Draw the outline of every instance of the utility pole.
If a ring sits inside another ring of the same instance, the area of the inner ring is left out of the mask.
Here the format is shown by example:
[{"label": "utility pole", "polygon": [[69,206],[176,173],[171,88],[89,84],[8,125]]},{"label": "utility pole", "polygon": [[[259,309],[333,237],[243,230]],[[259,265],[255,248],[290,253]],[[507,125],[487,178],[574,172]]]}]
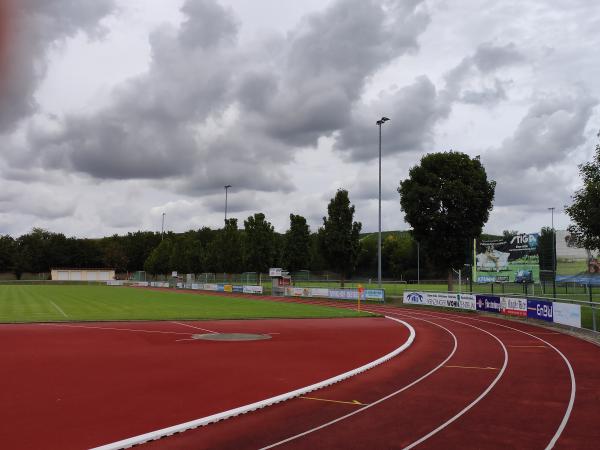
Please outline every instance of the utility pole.
[{"label": "utility pole", "polygon": [[228,189],[232,187],[230,184],[224,186],[225,192],[225,223],[227,220],[227,215],[228,197]]},{"label": "utility pole", "polygon": [[164,229],[165,217],[166,213],[164,211],[162,214],[162,218],[161,235],[161,242],[164,238]]},{"label": "utility pole", "polygon": [[379,126],[379,184],[378,207],[378,286],[380,290],[382,287],[382,271],[381,248],[381,153],[381,128],[384,123],[390,120],[388,117],[383,117],[375,123]]},{"label": "utility pole", "polygon": [[550,207],[547,209],[551,210],[551,214],[552,238],[552,271],[553,293],[553,297],[556,298],[556,239],[554,225],[554,219],[553,219],[555,207]]}]

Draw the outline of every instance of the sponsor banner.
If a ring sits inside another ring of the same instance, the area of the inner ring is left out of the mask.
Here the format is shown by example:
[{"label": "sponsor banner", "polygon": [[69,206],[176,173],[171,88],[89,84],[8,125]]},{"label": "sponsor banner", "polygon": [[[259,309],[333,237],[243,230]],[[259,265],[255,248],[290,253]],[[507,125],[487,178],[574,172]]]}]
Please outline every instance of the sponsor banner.
[{"label": "sponsor banner", "polygon": [[382,289],[365,289],[361,298],[362,299],[370,300],[383,301],[385,300],[385,291]]},{"label": "sponsor banner", "polygon": [[355,289],[343,289],[329,289],[329,298],[335,299],[350,300],[358,300],[358,291]]},{"label": "sponsor banner", "polygon": [[459,307],[462,309],[472,310],[476,310],[476,296],[471,294],[459,294],[458,297],[459,303]]},{"label": "sponsor banner", "polygon": [[501,307],[501,313],[507,315],[523,317],[527,317],[527,300],[523,298],[507,297],[500,297]]},{"label": "sponsor banner", "polygon": [[269,276],[272,277],[281,277],[282,275],[282,269],[280,268],[270,268],[269,271]]},{"label": "sponsor banner", "polygon": [[552,322],[553,320],[553,309],[552,302],[545,300],[538,299],[532,298],[527,298],[527,317],[545,321]]},{"label": "sponsor banner", "polygon": [[296,287],[288,287],[284,290],[286,290],[286,294],[287,296],[291,296],[300,297],[307,296],[308,292],[305,293],[305,289],[304,288]]},{"label": "sponsor banner", "polygon": [[500,297],[495,296],[483,295],[476,295],[476,309],[482,311],[500,313]]},{"label": "sponsor banner", "polygon": [[177,288],[182,289],[186,286],[183,285],[185,284],[181,282],[177,282],[176,285]]},{"label": "sponsor banner", "polygon": [[196,290],[200,290],[202,285],[203,284],[193,283],[192,282],[191,289]]},{"label": "sponsor banner", "polygon": [[553,302],[553,322],[580,328],[581,328],[581,307],[580,305],[557,302]]},{"label": "sponsor banner", "polygon": [[327,288],[310,288],[309,291],[309,295],[312,297],[325,297],[325,298],[329,297],[329,289]]},{"label": "sponsor banner", "polygon": [[243,293],[243,286],[241,285],[233,285],[232,290],[232,292],[237,293]]},{"label": "sponsor banner", "polygon": [[426,305],[427,304],[427,300],[428,294],[419,292],[404,292],[403,295],[403,303],[408,304],[422,305]]},{"label": "sponsor banner", "polygon": [[539,280],[539,263],[538,246],[539,234],[534,232],[529,234],[518,234],[507,239],[480,241],[477,246],[476,259],[477,281],[485,283],[494,282],[503,282],[530,283]]},{"label": "sponsor banner", "polygon": [[217,284],[216,287],[216,291],[220,292],[224,292],[224,285],[222,284]]},{"label": "sponsor banner", "polygon": [[[201,289],[211,291],[218,291],[219,289],[219,285],[215,284],[203,284],[199,285],[202,286]],[[222,286],[221,289],[222,291]]]},{"label": "sponsor banner", "polygon": [[223,287],[223,291],[226,292],[230,293],[233,292],[233,286],[229,284],[225,284]]},{"label": "sponsor banner", "polygon": [[110,281],[106,281],[106,285],[109,286],[123,286],[123,284],[124,284],[122,280],[108,280]]},{"label": "sponsor banner", "polygon": [[263,288],[262,286],[258,286],[246,285],[248,286],[243,286],[243,291],[244,293],[253,294],[262,294],[263,292]]},{"label": "sponsor banner", "polygon": [[468,294],[438,293],[408,292],[404,292],[403,297],[404,303],[409,304],[434,306],[441,307],[459,309],[476,310],[476,299],[474,295]]},{"label": "sponsor banner", "polygon": [[427,304],[431,306],[434,306],[450,308],[459,308],[459,302],[456,294],[440,293],[428,293],[428,297]]}]

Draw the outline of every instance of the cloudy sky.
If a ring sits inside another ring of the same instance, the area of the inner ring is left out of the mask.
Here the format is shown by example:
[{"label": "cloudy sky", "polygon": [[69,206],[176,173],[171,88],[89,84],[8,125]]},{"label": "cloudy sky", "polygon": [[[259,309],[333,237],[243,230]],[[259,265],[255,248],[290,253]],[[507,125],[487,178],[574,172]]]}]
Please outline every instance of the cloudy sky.
[{"label": "cloudy sky", "polygon": [[364,231],[377,230],[377,119],[384,115],[392,118],[383,128],[382,220],[384,229],[406,229],[395,188],[426,152],[454,150],[480,156],[490,177],[497,181],[496,200],[486,231],[495,233],[507,229],[532,232],[550,223],[549,207],[556,206],[555,223],[561,229],[569,223],[562,210],[579,184],[577,165],[592,157],[600,124],[600,4],[586,0],[329,0],[280,1],[271,0],[0,0],[0,234],[20,235],[37,226],[73,236],[93,237],[138,230],[160,230],[162,213],[166,213],[166,229],[177,231],[223,224],[224,184],[230,184],[229,213],[240,220],[261,210],[280,232],[287,230],[290,212],[307,216],[313,230],[319,226],[328,201],[339,187],[348,189]]}]

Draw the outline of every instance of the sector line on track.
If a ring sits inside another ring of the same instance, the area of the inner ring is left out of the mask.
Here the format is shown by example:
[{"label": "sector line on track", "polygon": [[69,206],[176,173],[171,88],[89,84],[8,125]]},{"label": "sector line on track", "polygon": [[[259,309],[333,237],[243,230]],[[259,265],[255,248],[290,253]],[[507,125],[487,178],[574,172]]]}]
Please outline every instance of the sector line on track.
[{"label": "sector line on track", "polygon": [[[317,431],[321,430],[365,411],[380,404],[385,401],[409,389],[425,379],[443,367],[454,355],[458,347],[458,341],[455,334],[445,327],[435,322],[418,317],[412,317],[404,314],[402,317],[427,322],[443,329],[453,337],[454,342],[454,346],[449,356],[437,366],[427,373],[409,384],[363,407],[313,428],[285,439],[261,448],[260,450],[267,450],[292,441]],[[508,354],[505,346],[500,339],[491,333],[478,327],[458,321],[452,321],[465,325],[483,332],[493,337],[500,345],[504,354],[504,364],[496,377],[483,393],[478,396],[473,402],[439,427],[406,447],[404,449],[410,449],[431,437],[468,411],[490,391],[503,375],[508,362]],[[399,315],[396,311],[391,314]]]},{"label": "sector line on track", "polygon": [[[505,328],[527,335],[545,343],[549,347],[553,349],[564,361],[570,376],[571,385],[570,396],[565,413],[557,430],[545,448],[545,450],[549,450],[553,448],[567,424],[571,414],[574,405],[576,394],[576,381],[573,369],[567,357],[556,347],[544,339],[526,331],[492,321],[461,315],[459,317]],[[437,317],[443,319],[445,318],[438,315],[449,316],[457,316],[451,314],[440,312],[436,312],[437,316],[430,314],[419,312],[415,312],[415,313],[429,317]]]}]

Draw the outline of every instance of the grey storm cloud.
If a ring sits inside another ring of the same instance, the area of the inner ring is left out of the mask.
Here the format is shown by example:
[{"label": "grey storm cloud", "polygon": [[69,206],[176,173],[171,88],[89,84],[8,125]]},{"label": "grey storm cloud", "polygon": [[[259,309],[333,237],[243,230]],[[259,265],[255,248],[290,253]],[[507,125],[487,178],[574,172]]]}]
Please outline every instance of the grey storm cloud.
[{"label": "grey storm cloud", "polygon": [[86,32],[91,39],[101,35],[104,30],[100,24],[100,20],[110,14],[114,9],[114,0],[19,0],[9,3],[11,28],[8,33],[7,59],[9,63],[4,71],[0,86],[0,134],[12,131],[20,120],[29,116],[37,110],[37,104],[34,97],[34,93],[47,72],[49,50],[80,31]]},{"label": "grey storm cloud", "polygon": [[335,148],[340,151],[345,158],[356,161],[365,161],[378,157],[378,129],[375,122],[383,115],[391,117],[391,122],[382,126],[382,154],[386,156],[409,151],[419,151],[424,149],[426,145],[432,142],[434,125],[441,117],[446,117],[449,112],[449,104],[439,96],[435,86],[427,77],[421,76],[410,85],[393,92],[382,93],[377,101],[355,112],[351,122],[339,132],[335,144]]},{"label": "grey storm cloud", "polygon": [[[375,123],[382,115],[391,117],[392,122],[383,126],[382,153],[387,156],[405,152],[422,152],[432,143],[436,124],[449,116],[454,102],[479,103],[490,103],[506,97],[503,84],[495,77],[492,87],[478,90],[464,89],[473,78],[478,78],[481,73],[492,74],[498,69],[522,62],[522,56],[511,43],[502,47],[485,44],[477,48],[473,55],[465,58],[446,75],[446,87],[440,90],[424,75],[417,78],[412,84],[393,91],[382,92],[372,104],[354,108],[352,118],[340,131],[336,137],[335,148],[349,161],[365,161],[377,157],[377,130]],[[494,57],[498,57],[498,61],[493,61]],[[477,68],[476,74],[472,69]]]},{"label": "grey storm cloud", "polygon": [[[496,71],[508,67],[519,65],[525,62],[526,58],[513,42],[503,45],[497,45],[489,43],[484,43],[477,48],[473,55],[466,57],[454,68],[447,73],[445,77],[447,94],[456,101],[474,104],[494,104],[507,98],[504,85],[510,83],[510,80],[502,80],[495,75]],[[476,84],[475,88],[470,86],[471,83]]]},{"label": "grey storm cloud", "polygon": [[[237,43],[238,25],[232,11],[211,0],[187,1],[181,8],[184,19],[179,28],[164,25],[150,35],[151,63],[147,72],[118,86],[113,92],[108,106],[88,116],[72,114],[62,118],[50,129],[32,127],[27,133],[29,150],[14,159],[13,164],[35,161],[41,166],[57,170],[74,170],[102,179],[155,179],[179,177],[174,184],[179,192],[193,194],[213,191],[222,185],[235,182],[241,188],[265,191],[289,191],[294,188],[285,173],[272,167],[291,162],[297,148],[316,145],[318,139],[346,127],[351,120],[351,111],[359,101],[369,77],[382,67],[399,56],[417,49],[417,39],[430,21],[421,1],[338,0],[325,10],[306,17],[287,36],[276,36],[247,49]],[[216,126],[221,131],[204,136],[197,128]],[[238,111],[235,119],[225,118],[227,111]],[[422,91],[433,87],[420,85],[413,89]]]},{"label": "grey storm cloud", "polygon": [[495,173],[521,171],[533,167],[542,169],[563,161],[586,140],[584,132],[598,100],[591,96],[585,91],[581,90],[571,95],[555,96],[539,98],[529,109],[518,125],[513,135],[506,139],[499,148],[489,150],[482,159]]},{"label": "grey storm cloud", "polygon": [[[319,137],[330,134],[346,126],[350,119],[350,112],[362,94],[368,78],[379,69],[396,58],[418,48],[417,39],[431,21],[420,0],[377,2],[373,0],[348,0],[336,2],[323,12],[311,15],[304,19],[298,27],[288,35],[280,61],[281,66],[278,76],[264,76],[259,80],[251,73],[251,81],[265,87],[255,92],[264,98],[245,103],[249,114],[257,114],[253,121],[269,135],[293,146],[314,146]],[[261,105],[258,110],[250,109],[253,104]]]}]

